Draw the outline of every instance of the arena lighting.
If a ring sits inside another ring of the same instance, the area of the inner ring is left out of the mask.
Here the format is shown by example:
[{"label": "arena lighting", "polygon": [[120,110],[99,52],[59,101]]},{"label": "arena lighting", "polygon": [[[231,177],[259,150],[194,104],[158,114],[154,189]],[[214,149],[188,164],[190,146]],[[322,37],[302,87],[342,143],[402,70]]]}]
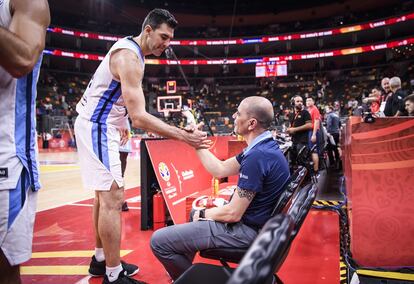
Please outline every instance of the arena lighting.
[{"label": "arena lighting", "polygon": [[[318,37],[329,36],[348,33],[357,32],[364,30],[393,25],[404,21],[414,20],[414,13],[410,13],[401,16],[360,24],[342,27],[340,28],[315,31],[294,34],[278,35],[253,38],[244,38],[222,39],[200,40],[197,39],[193,40],[175,40],[171,41],[171,45],[197,46],[216,45],[235,45],[252,44],[282,41],[294,40]],[[105,35],[94,33],[72,30],[56,27],[50,27],[46,30],[53,33],[58,33],[78,37],[82,37],[86,38],[110,41],[117,41],[123,37],[112,35]]]},{"label": "arena lighting", "polygon": [[[319,52],[285,55],[267,57],[247,58],[212,59],[208,60],[204,59],[178,59],[174,58],[174,60],[166,59],[146,59],[145,63],[149,65],[211,65],[234,64],[248,64],[264,62],[283,61],[288,61],[310,59],[340,56],[364,53],[385,49],[390,49],[411,44],[414,44],[414,37],[377,44],[334,50]],[[44,54],[56,56],[94,60],[103,60],[104,56],[95,54],[90,54],[64,51],[55,49],[56,50],[44,50]]]}]

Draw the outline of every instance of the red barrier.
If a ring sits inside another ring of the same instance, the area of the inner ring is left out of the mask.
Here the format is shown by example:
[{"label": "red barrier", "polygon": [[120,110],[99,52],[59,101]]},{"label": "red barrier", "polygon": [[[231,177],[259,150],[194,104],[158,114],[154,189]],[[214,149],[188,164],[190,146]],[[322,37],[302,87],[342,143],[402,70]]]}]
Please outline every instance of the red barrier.
[{"label": "red barrier", "polygon": [[[212,177],[204,168],[198,158],[194,149],[185,143],[172,140],[150,140],[145,142],[148,150],[152,165],[172,219],[175,224],[187,222],[188,218],[186,211],[186,198],[192,198],[211,193],[211,181]],[[231,136],[221,136],[217,137],[212,137],[213,145],[210,151],[221,159],[226,159],[228,152],[227,142],[235,138]]]},{"label": "red barrier", "polygon": [[353,257],[360,266],[389,267],[414,266],[414,244],[413,240],[414,232],[414,174],[414,119],[404,118],[378,118],[374,124],[362,123],[360,118],[352,117],[347,124],[344,135],[344,165],[348,198],[348,211],[350,220],[351,240],[351,249]]}]

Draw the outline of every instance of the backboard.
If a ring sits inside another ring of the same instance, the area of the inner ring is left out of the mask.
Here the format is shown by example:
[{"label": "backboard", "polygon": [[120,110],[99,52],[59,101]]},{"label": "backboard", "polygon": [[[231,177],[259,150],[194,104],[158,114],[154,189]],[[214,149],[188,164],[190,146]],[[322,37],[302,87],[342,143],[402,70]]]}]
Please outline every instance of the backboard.
[{"label": "backboard", "polygon": [[182,108],[182,97],[180,96],[158,96],[157,99],[157,108],[158,112],[163,112],[165,117],[168,117],[170,112],[180,112]]}]

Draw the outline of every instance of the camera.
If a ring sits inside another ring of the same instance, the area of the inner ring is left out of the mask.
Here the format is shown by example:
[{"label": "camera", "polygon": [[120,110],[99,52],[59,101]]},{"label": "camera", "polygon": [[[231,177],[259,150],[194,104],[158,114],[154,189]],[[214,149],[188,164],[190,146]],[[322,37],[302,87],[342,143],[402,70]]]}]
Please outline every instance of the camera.
[{"label": "camera", "polygon": [[365,123],[373,123],[375,122],[375,118],[372,114],[371,111],[367,111],[362,113],[362,118]]}]

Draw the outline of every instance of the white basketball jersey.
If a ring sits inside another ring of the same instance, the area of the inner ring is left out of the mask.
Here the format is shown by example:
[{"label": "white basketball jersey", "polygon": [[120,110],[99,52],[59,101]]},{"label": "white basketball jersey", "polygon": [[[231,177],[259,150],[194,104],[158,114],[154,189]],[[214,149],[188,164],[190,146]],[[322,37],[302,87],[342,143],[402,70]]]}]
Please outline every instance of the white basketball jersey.
[{"label": "white basketball jersey", "polygon": [[[38,176],[37,146],[36,123],[35,119],[36,115],[35,109],[36,103],[36,88],[42,57],[41,55],[32,72],[20,78],[13,78],[4,68],[0,66],[0,190],[11,189],[15,189],[24,166],[30,177],[30,184],[35,191],[40,188]],[[9,0],[0,0],[0,26],[8,30],[12,19],[10,8]]]},{"label": "white basketball jersey", "polygon": [[106,124],[115,126],[125,128],[127,121],[127,112],[124,101],[122,97],[121,87],[121,83],[114,78],[110,70],[110,56],[115,50],[124,49],[132,50],[142,62],[142,69],[145,65],[145,58],[139,45],[134,41],[132,37],[125,37],[114,44],[98,67],[81,99],[78,103],[76,109],[81,117],[96,123]]},{"label": "white basketball jersey", "polygon": [[8,29],[9,26],[11,21],[10,6],[9,4],[10,0],[0,0],[0,26],[4,28]]}]

